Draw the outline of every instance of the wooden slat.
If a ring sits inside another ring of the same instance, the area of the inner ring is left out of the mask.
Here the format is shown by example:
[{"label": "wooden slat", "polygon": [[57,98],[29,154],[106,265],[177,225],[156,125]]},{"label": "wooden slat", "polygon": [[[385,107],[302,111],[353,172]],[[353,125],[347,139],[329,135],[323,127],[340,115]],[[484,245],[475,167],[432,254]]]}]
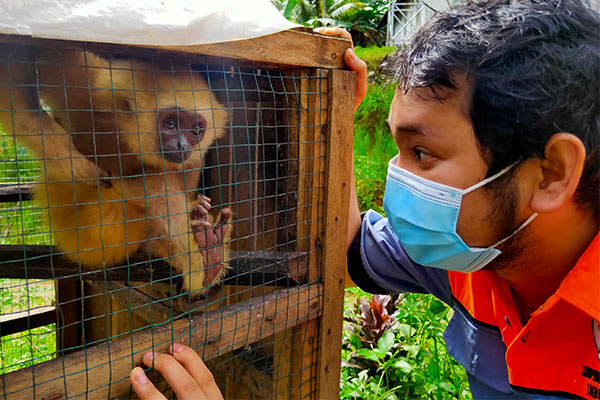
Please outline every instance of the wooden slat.
[{"label": "wooden slat", "polygon": [[[170,267],[164,261],[146,261],[138,259],[130,260],[130,265],[111,266],[103,270],[92,271],[81,270],[80,266],[67,260],[54,247],[39,245],[0,245],[0,278],[19,279],[54,279],[64,277],[80,277],[87,280],[95,279],[119,281],[133,281],[148,282],[152,280],[166,279],[170,277]],[[306,254],[299,252],[263,252],[231,251],[230,269],[224,283],[230,285],[257,285],[286,286],[304,283],[307,269],[306,262]]]},{"label": "wooden slat", "polygon": [[346,262],[346,244],[352,159],[353,114],[355,90],[355,74],[347,71],[329,71],[330,84],[329,103],[329,128],[327,146],[327,174],[325,206],[325,232],[323,252],[324,273],[322,279],[324,290],[324,308],[319,331],[319,362],[317,376],[317,399],[339,398],[339,388],[341,345],[345,271],[347,267]]},{"label": "wooden slat", "polygon": [[251,39],[191,46],[170,46],[124,45],[96,42],[72,41],[36,38],[14,35],[0,35],[0,42],[13,42],[37,46],[85,49],[96,51],[122,53],[129,55],[150,56],[157,53],[178,53],[190,56],[199,55],[217,58],[226,58],[240,60],[247,60],[253,63],[262,63],[278,65],[286,65],[323,68],[344,68],[343,54],[350,45],[349,40],[308,32],[303,30],[288,30]]},{"label": "wooden slat", "polygon": [[56,312],[54,306],[44,306],[20,312],[4,314],[0,314],[0,335],[4,336],[51,324],[56,322]]},{"label": "wooden slat", "polygon": [[58,354],[62,355],[72,351],[82,345],[83,341],[83,313],[82,282],[78,277],[62,279],[55,281],[57,311],[56,315],[57,327],[57,348]]},{"label": "wooden slat", "polygon": [[[214,358],[319,316],[321,309],[323,288],[319,283],[304,287],[281,290],[270,295],[225,307],[206,314],[193,316],[189,319],[178,320],[164,326],[149,328],[135,333],[134,339],[128,335],[67,356],[3,375],[0,381],[0,393],[5,394],[5,400],[31,398],[60,398],[85,394],[87,399],[105,399],[127,394],[130,388],[127,377],[133,365],[140,365],[143,354],[147,351],[166,352],[173,340],[195,347],[205,360]],[[32,387],[35,377],[35,397]]]},{"label": "wooden slat", "polygon": [[[327,72],[323,70],[308,70],[306,76],[302,81],[302,94],[300,98],[299,147],[298,200],[298,229],[299,249],[309,252],[309,281],[317,280],[322,269],[318,258],[320,254],[319,243],[322,239],[323,225],[323,210],[325,163],[325,134],[321,130],[321,125],[327,123],[327,113],[323,114],[321,108],[327,109],[327,89],[328,81],[325,77]],[[292,366],[291,380],[292,398],[306,398],[315,392],[315,379],[317,360],[316,340],[317,324],[314,320],[294,328],[293,336],[294,340],[294,350],[293,358],[296,362]]]},{"label": "wooden slat", "polygon": [[21,201],[28,200],[32,199],[31,189],[35,183],[0,183],[0,203],[9,202],[16,202]]},{"label": "wooden slat", "polygon": [[101,293],[105,293],[117,302],[123,305],[127,310],[131,310],[132,314],[144,319],[145,323],[161,323],[170,320],[173,316],[169,308],[135,289],[116,282],[89,281],[89,284]]}]

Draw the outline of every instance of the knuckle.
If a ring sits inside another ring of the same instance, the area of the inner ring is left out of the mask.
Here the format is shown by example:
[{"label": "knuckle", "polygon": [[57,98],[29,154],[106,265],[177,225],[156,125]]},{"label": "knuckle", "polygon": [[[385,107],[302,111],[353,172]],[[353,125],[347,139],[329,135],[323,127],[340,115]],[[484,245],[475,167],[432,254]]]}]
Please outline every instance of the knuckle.
[{"label": "knuckle", "polygon": [[186,379],[181,385],[179,388],[178,392],[180,392],[183,394],[193,394],[197,392],[200,388],[199,384],[197,382],[190,378],[191,379]]},{"label": "knuckle", "polygon": [[199,387],[207,387],[211,386],[216,385],[216,383],[213,376],[210,372],[207,371],[206,373],[197,378],[197,383]]}]

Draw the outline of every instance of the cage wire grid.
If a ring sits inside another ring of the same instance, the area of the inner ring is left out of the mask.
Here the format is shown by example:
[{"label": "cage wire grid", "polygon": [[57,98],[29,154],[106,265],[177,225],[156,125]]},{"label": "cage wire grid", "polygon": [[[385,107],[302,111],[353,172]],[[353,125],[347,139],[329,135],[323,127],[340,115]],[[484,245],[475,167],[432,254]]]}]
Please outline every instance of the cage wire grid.
[{"label": "cage wire grid", "polygon": [[[66,398],[99,397],[132,398],[127,373],[143,353],[180,342],[195,348],[208,364],[226,398],[268,398],[294,393],[302,399],[314,395],[317,348],[315,336],[319,308],[325,174],[325,152],[328,85],[326,71],[223,60],[219,63],[153,55],[147,58],[74,50],[43,49],[3,44],[0,60],[1,125],[0,146],[0,344],[2,398],[17,398],[26,392],[38,398],[45,384],[63,388]],[[215,241],[212,230],[192,228],[191,218],[218,220],[218,210],[231,209],[226,238]],[[109,171],[108,176],[78,177],[83,160]],[[226,258],[229,268],[210,282],[206,281]],[[54,157],[56,141],[67,143],[67,155]],[[211,208],[198,206],[197,195],[211,198]],[[64,232],[74,234],[68,246],[56,239]],[[27,131],[24,119],[39,127],[37,133]],[[89,265],[88,252],[100,258],[99,265]],[[39,104],[18,104],[27,98],[39,98]],[[190,279],[201,270],[202,286]],[[67,165],[71,170],[55,173],[54,168]],[[74,392],[72,380],[83,382]],[[169,389],[163,381],[159,388],[169,394]],[[121,241],[105,232],[122,234]],[[124,248],[121,258],[112,252]],[[221,254],[208,260],[206,253]]]}]

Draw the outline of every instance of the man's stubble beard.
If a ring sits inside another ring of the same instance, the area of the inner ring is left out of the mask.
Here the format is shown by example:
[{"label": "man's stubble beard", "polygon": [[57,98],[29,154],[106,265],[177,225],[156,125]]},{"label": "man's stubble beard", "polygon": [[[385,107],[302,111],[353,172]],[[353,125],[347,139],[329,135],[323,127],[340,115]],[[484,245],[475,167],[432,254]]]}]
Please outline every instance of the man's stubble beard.
[{"label": "man's stubble beard", "polygon": [[[512,234],[524,221],[520,220],[518,211],[520,198],[518,186],[512,173],[494,182],[487,189],[491,197],[491,210],[486,220],[489,220],[497,233],[497,241]],[[510,275],[511,272],[523,265],[523,259],[528,253],[528,249],[531,248],[532,239],[527,226],[498,247],[501,253],[489,264],[484,268],[487,270],[493,270],[501,276]]]}]

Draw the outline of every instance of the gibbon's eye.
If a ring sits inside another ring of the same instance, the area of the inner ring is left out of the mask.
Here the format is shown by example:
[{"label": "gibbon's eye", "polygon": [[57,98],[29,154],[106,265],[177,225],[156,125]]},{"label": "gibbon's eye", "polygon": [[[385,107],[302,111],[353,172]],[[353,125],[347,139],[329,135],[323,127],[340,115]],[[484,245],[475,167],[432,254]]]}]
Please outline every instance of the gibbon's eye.
[{"label": "gibbon's eye", "polygon": [[198,137],[203,135],[206,128],[204,123],[200,122],[199,122],[197,123],[196,123],[193,130],[193,134]]},{"label": "gibbon's eye", "polygon": [[165,120],[163,124],[166,129],[171,130],[175,129],[177,125],[177,123],[175,119],[173,118],[169,118]]}]

